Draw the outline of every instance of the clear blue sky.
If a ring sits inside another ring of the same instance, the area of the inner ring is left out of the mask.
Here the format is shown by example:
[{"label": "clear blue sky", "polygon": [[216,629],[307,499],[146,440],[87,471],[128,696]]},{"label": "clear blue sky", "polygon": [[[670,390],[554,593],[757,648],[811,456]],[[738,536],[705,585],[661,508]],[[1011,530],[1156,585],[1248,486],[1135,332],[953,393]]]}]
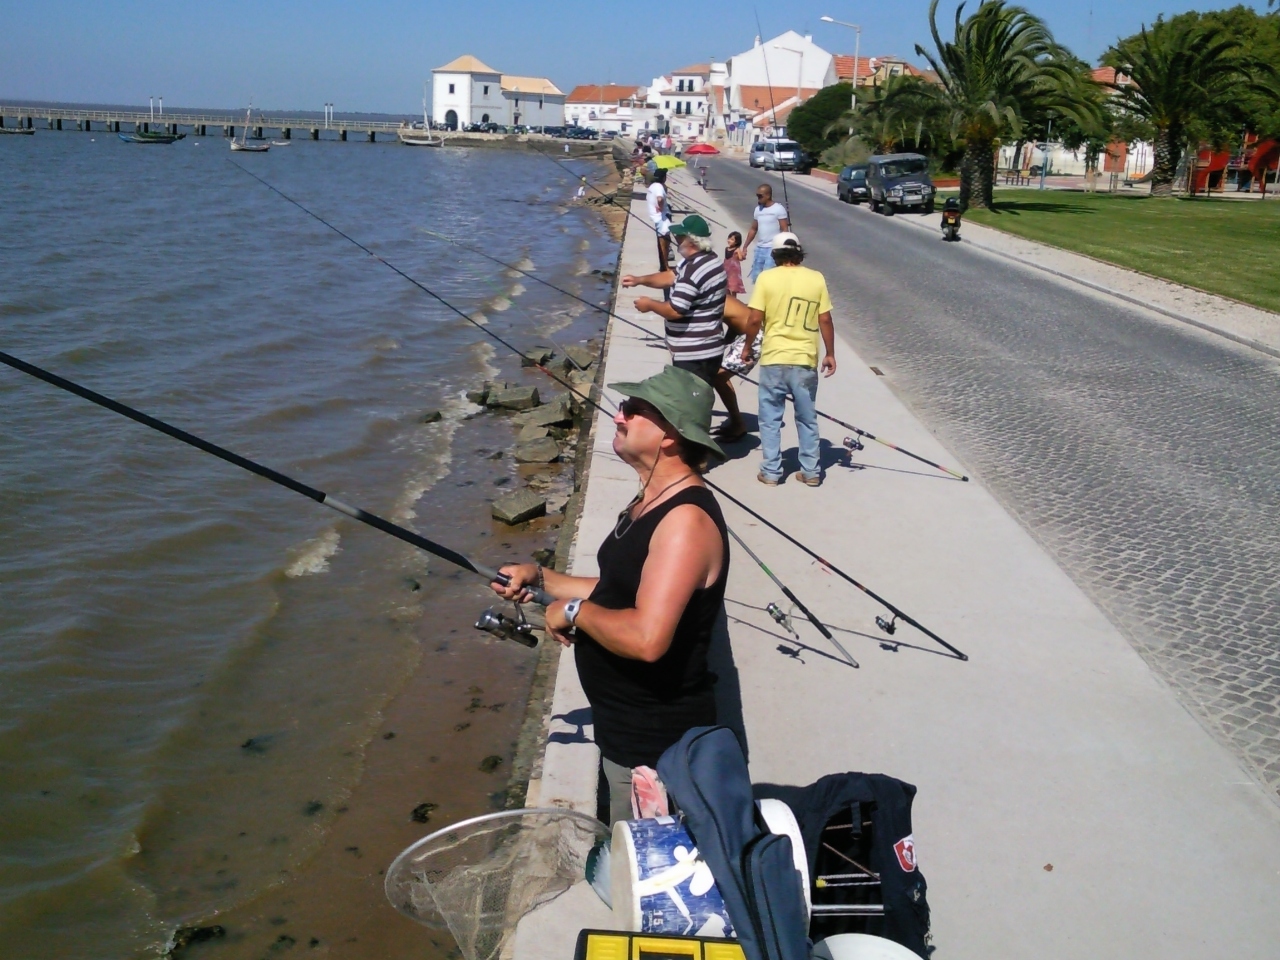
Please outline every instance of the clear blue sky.
[{"label": "clear blue sky", "polygon": [[[928,41],[927,0],[787,0],[770,3],[591,3],[580,0],[556,2],[366,0],[362,3],[309,0],[0,0],[0,101],[16,98],[146,104],[149,95],[164,95],[167,106],[236,107],[249,102],[266,109],[317,109],[328,100],[344,111],[415,112],[431,68],[470,52],[504,73],[548,76],[566,92],[578,83],[645,83],[653,76],[688,63],[728,57],[749,47],[757,31],[756,9],[766,37],[790,28],[813,34],[816,42],[833,52],[853,52],[853,31],[819,22],[823,14],[863,25],[863,55],[897,54],[914,59],[914,44]],[[1047,20],[1058,39],[1087,60],[1094,60],[1118,36],[1130,34],[1158,15],[1230,5],[1169,0],[1024,0],[1027,7]],[[939,19],[945,24],[952,16],[954,0],[942,0]],[[1251,4],[1265,12],[1265,0]]]}]

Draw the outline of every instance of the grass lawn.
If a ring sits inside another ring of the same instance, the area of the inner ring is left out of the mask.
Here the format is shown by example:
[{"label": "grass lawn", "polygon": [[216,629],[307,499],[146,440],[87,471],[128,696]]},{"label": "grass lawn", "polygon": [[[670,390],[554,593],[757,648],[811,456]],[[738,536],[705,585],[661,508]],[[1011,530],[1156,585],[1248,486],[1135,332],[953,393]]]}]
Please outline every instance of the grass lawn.
[{"label": "grass lawn", "polygon": [[1280,312],[1280,198],[1257,201],[1162,199],[1072,192],[1004,189],[996,191],[996,210],[970,210],[965,218],[1029,239],[1068,249],[1148,274]]}]

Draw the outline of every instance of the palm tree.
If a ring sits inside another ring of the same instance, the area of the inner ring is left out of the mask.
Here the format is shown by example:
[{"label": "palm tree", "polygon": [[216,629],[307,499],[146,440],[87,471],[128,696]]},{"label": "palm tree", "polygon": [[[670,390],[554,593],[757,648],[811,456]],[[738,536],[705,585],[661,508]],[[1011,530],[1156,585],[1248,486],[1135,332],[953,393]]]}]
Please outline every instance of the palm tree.
[{"label": "palm tree", "polygon": [[955,12],[954,40],[944,42],[937,28],[936,13],[939,0],[930,0],[929,19],[936,57],[917,44],[916,52],[926,58],[939,79],[932,92],[947,114],[952,139],[963,143],[960,198],[962,206],[991,207],[992,201],[996,141],[1006,135],[1019,137],[1026,115],[1051,109],[1086,126],[1093,121],[1097,103],[1080,92],[1091,81],[1072,66],[1078,61],[1056,43],[1044,22],[1020,7],[1007,5],[1003,0],[984,0],[967,20],[962,20],[964,2]]},{"label": "palm tree", "polygon": [[1182,18],[1169,21],[1158,20],[1148,29],[1145,25],[1139,34],[1116,43],[1103,57],[1103,62],[1117,70],[1116,82],[1111,84],[1123,108],[1155,129],[1151,196],[1171,197],[1178,165],[1192,130],[1221,130],[1225,124],[1238,123],[1243,94],[1273,92],[1260,78],[1275,78],[1274,68],[1245,54],[1238,41],[1217,24]]},{"label": "palm tree", "polygon": [[945,139],[945,118],[929,84],[921,78],[907,75],[893,75],[886,78],[884,85],[875,84],[864,92],[857,110],[847,110],[826,128],[825,134],[846,129],[880,153],[892,153],[900,144],[910,144],[916,149],[922,149],[926,143],[934,147],[939,139]]}]

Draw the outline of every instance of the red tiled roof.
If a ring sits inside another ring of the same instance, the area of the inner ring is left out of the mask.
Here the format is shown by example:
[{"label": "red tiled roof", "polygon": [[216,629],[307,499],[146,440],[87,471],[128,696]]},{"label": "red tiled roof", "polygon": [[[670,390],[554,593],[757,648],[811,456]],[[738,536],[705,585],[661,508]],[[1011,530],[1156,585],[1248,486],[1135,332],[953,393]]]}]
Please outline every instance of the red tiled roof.
[{"label": "red tiled roof", "polygon": [[[851,55],[837,55],[833,56],[838,81],[852,81],[854,77],[854,70],[855,58]],[[872,58],[866,57],[858,57],[857,77],[861,80],[868,78],[873,72],[873,68],[870,62]]]},{"label": "red tiled roof", "polygon": [[789,115],[798,105],[793,94],[786,102],[780,100],[775,110],[767,107],[755,115],[751,121],[753,126],[762,128],[775,123],[784,124]]},{"label": "red tiled roof", "polygon": [[[742,109],[756,113],[768,110],[773,106],[795,97],[796,87],[778,86],[773,87],[750,85],[743,85],[738,88]],[[802,88],[802,99],[807,99],[819,92],[818,88]]]},{"label": "red tiled roof", "polygon": [[709,76],[710,72],[710,68],[708,64],[693,64],[678,69],[671,72],[671,76],[681,75],[686,76]]},{"label": "red tiled roof", "polygon": [[571,91],[566,99],[566,103],[613,103],[634,97],[639,89],[639,86],[610,85],[578,85]]}]

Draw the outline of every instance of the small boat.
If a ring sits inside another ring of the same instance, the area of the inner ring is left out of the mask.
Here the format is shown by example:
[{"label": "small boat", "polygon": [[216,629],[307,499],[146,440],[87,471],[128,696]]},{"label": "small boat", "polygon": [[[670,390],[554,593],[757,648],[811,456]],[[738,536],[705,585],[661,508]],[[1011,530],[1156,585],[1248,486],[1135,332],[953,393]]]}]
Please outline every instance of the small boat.
[{"label": "small boat", "polygon": [[160,133],[153,133],[136,130],[131,133],[118,133],[119,138],[126,143],[161,144],[170,144],[178,140],[185,138],[186,134],[180,133],[176,134]]},{"label": "small boat", "polygon": [[252,106],[246,111],[246,119],[241,137],[238,141],[233,137],[230,143],[230,147],[233,152],[268,152],[272,144],[266,143],[249,143],[249,131],[251,124],[251,116]]},{"label": "small boat", "polygon": [[423,122],[419,123],[402,123],[396,132],[401,144],[413,146],[440,147],[444,145],[444,140],[443,136],[432,138],[426,104],[426,87],[424,83],[423,106]]},{"label": "small boat", "polygon": [[35,131],[34,128],[27,128],[23,127],[15,128],[10,128],[0,127],[0,134],[11,135],[34,135]]},{"label": "small boat", "polygon": [[292,141],[288,140],[272,140],[271,143],[272,146],[281,147],[285,147],[290,146]]}]

